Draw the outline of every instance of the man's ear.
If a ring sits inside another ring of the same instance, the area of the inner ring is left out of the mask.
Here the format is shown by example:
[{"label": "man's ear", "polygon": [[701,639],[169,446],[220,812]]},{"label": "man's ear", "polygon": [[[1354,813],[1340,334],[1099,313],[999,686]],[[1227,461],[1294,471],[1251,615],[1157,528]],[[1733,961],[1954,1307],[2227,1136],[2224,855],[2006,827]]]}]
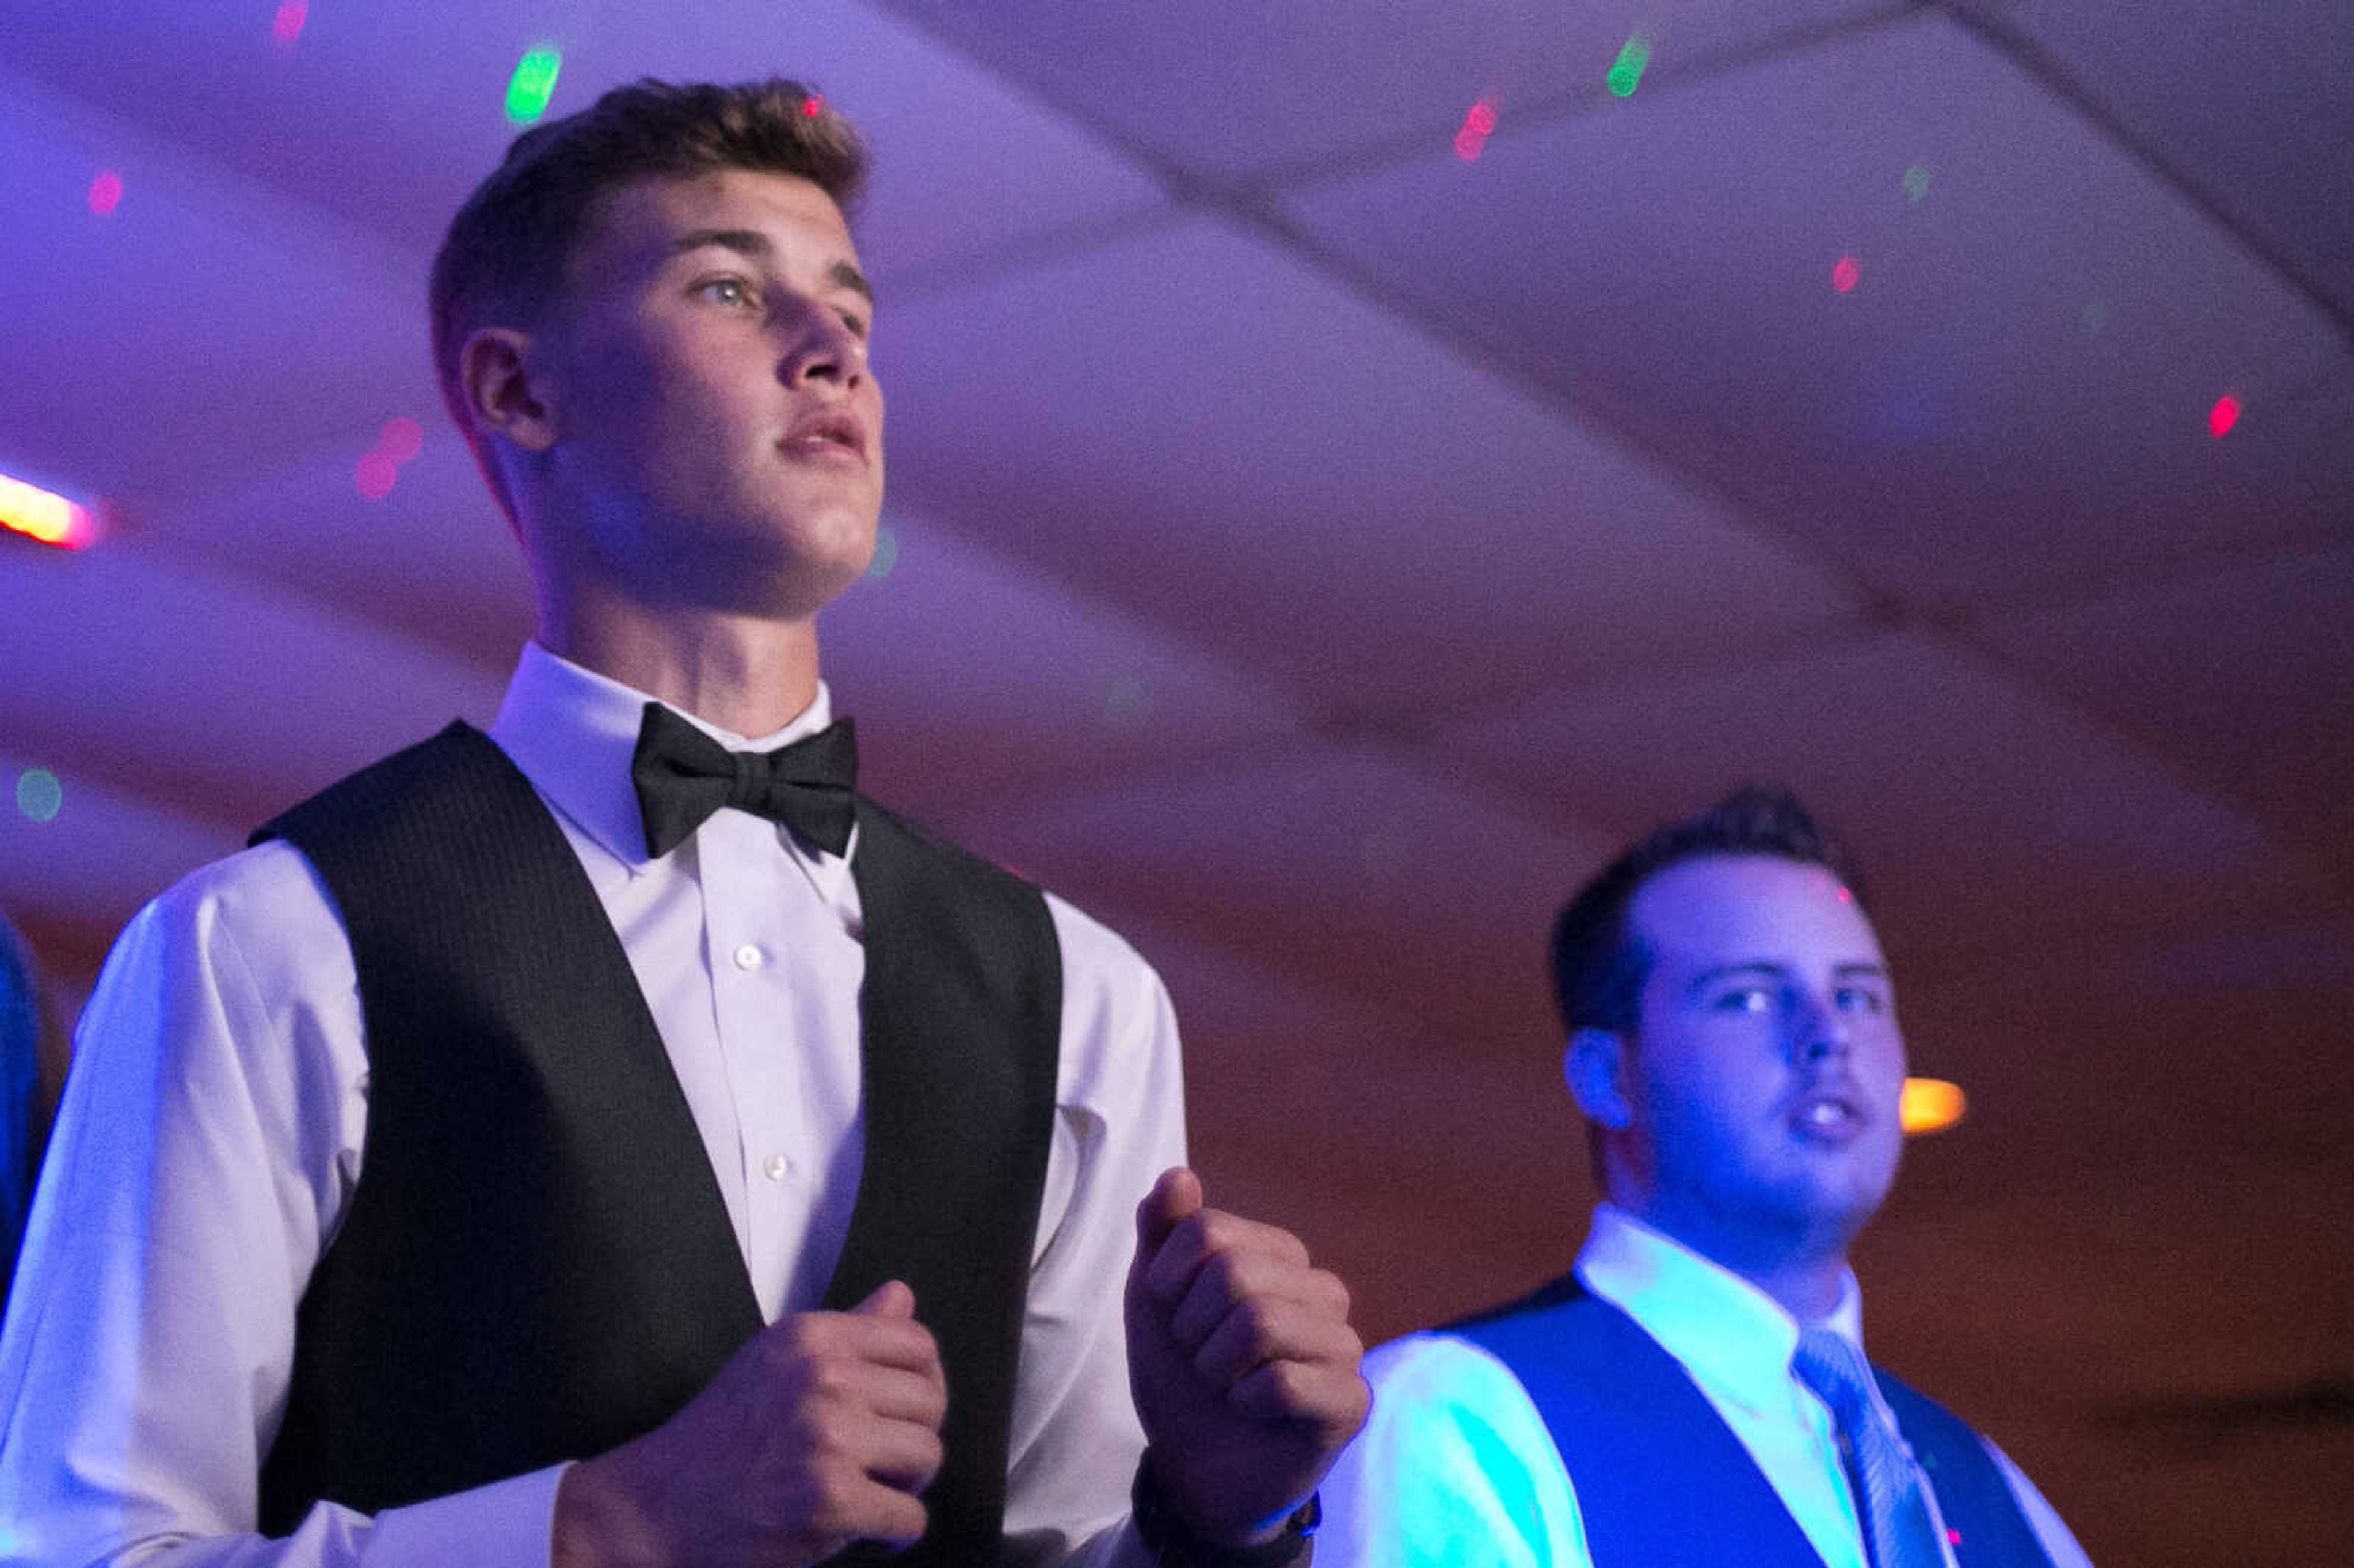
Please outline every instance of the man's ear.
[{"label": "man's ear", "polygon": [[1632,1122],[1632,1111],[1624,1086],[1625,1042],[1619,1033],[1586,1026],[1573,1033],[1564,1048],[1563,1065],[1565,1085],[1585,1117],[1599,1128],[1624,1131]]},{"label": "man's ear", "polygon": [[555,420],[535,383],[532,337],[526,333],[505,327],[488,327],[475,330],[461,346],[458,366],[459,384],[472,418],[482,433],[499,435],[523,450],[535,454],[546,451],[557,439]]}]

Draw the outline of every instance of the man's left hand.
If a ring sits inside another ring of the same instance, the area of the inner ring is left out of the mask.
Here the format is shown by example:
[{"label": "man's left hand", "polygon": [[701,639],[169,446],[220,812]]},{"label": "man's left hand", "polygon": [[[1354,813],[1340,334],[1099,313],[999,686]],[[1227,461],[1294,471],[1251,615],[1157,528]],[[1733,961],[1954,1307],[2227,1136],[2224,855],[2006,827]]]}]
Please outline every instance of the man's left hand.
[{"label": "man's left hand", "polygon": [[1305,1245],[1290,1232],[1204,1206],[1203,1186],[1192,1171],[1179,1167],[1164,1172],[1137,1211],[1138,1247],[1127,1281],[1125,1310],[1130,1382],[1156,1483],[1168,1508],[1203,1541],[1240,1546],[1272,1538],[1310,1495],[1366,1417],[1372,1396],[1360,1371],[1363,1346],[1348,1321],[1349,1295],[1337,1276],[1313,1266]]}]

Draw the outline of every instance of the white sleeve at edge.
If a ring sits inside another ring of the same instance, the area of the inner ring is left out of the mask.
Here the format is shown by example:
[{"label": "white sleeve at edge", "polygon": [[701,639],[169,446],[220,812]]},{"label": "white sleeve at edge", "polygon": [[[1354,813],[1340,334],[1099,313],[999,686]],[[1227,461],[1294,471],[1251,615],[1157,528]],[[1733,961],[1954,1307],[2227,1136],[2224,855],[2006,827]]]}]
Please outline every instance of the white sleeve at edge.
[{"label": "white sleeve at edge", "polygon": [[35,1568],[138,1563],[152,1568],[507,1568],[546,1561],[558,1467],[368,1519],[335,1505],[317,1506],[288,1538],[256,1534],[258,1475],[290,1382],[295,1308],[357,1170],[366,1069],[348,943],[304,861],[286,845],[270,844],[205,869],[148,906],[124,931],[86,1011],[0,1348],[0,1564]]}]

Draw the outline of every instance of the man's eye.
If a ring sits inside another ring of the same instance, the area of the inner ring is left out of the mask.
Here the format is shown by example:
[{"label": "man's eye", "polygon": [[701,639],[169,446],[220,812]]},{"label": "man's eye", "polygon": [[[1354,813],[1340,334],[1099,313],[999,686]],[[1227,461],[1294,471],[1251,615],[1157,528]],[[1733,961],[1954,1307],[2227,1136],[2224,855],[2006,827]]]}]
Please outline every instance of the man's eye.
[{"label": "man's eye", "polygon": [[1714,1010],[1729,1012],[1758,1013],[1771,1011],[1775,1000],[1773,994],[1765,988],[1753,986],[1735,989],[1722,993],[1713,1003]]},{"label": "man's eye", "polygon": [[733,307],[749,304],[752,301],[752,294],[749,287],[742,279],[724,277],[705,281],[697,286],[697,291],[717,303]]},{"label": "man's eye", "polygon": [[1866,988],[1851,987],[1840,989],[1836,997],[1837,1004],[1842,1011],[1852,1013],[1873,1015],[1883,1013],[1888,1010],[1887,999],[1878,991]]}]

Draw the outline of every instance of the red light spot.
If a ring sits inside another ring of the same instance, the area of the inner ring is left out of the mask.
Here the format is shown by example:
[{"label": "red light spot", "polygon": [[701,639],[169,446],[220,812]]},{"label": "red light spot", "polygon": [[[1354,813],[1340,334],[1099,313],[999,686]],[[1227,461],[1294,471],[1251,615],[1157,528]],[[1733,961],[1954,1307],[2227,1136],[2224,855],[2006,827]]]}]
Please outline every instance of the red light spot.
[{"label": "red light spot", "polygon": [[1948,1543],[1957,1546],[1962,1543],[1962,1534],[1958,1530],[1948,1528],[1946,1533]]},{"label": "red light spot", "polygon": [[398,417],[386,423],[380,435],[379,450],[398,464],[415,459],[422,448],[422,430],[418,422],[406,417]]},{"label": "red light spot", "polygon": [[2208,424],[2211,438],[2220,440],[2235,427],[2241,413],[2241,402],[2235,396],[2226,395],[2218,399],[2210,411]]},{"label": "red light spot", "polygon": [[1860,262],[1853,256],[1843,256],[1836,262],[1832,271],[1832,285],[1836,291],[1844,294],[1854,291],[1860,281]]},{"label": "red light spot", "polygon": [[1837,899],[1843,904],[1852,904],[1854,900],[1851,891],[1847,886],[1840,886],[1837,891]]},{"label": "red light spot", "polygon": [[282,0],[276,12],[272,27],[274,40],[281,46],[292,46],[300,37],[307,20],[307,0]]},{"label": "red light spot", "polygon": [[380,450],[363,456],[355,464],[355,482],[356,490],[366,499],[380,500],[389,494],[397,482],[398,463],[389,455]]},{"label": "red light spot", "polygon": [[100,173],[93,180],[88,191],[88,205],[92,213],[101,216],[111,215],[119,207],[123,192],[123,181],[120,174],[111,169]]},{"label": "red light spot", "polygon": [[1467,112],[1465,119],[1454,140],[1454,149],[1458,157],[1467,162],[1476,159],[1483,149],[1486,139],[1496,128],[1498,122],[1497,109],[1491,100],[1483,98],[1475,102]]},{"label": "red light spot", "polygon": [[822,113],[824,108],[825,101],[822,93],[806,98],[801,103],[801,111],[804,117],[814,119]]}]

